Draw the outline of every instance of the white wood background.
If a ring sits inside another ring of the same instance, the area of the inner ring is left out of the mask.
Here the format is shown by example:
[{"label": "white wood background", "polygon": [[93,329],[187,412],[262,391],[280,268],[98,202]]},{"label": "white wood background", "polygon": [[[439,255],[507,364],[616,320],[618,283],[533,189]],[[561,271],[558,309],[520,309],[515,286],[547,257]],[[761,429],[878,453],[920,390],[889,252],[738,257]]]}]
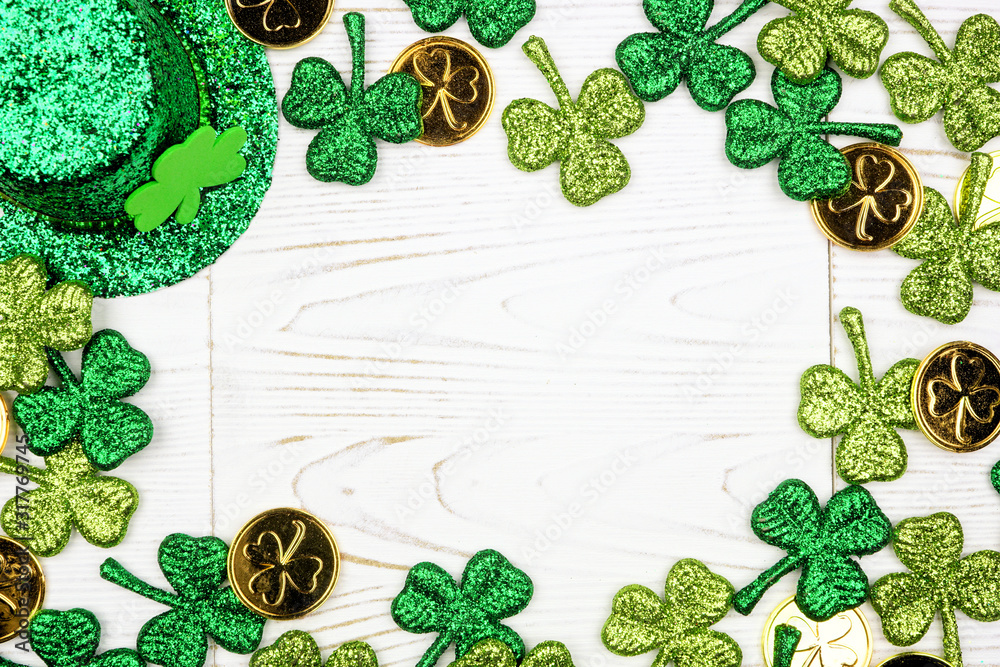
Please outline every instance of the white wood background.
[{"label": "white wood background", "polygon": [[[532,33],[544,37],[573,93],[595,68],[614,66],[614,46],[629,33],[650,30],[638,0],[540,0],[536,19],[501,51],[484,51],[496,74],[499,98],[492,122],[471,141],[446,149],[381,144],[377,178],[362,189],[313,181],[304,170],[304,151],[313,134],[282,123],[274,185],[251,228],[216,265],[179,285],[145,296],[96,303],[95,326],[117,328],[153,360],[154,378],[135,400],[156,420],[155,442],[116,471],[139,487],[142,500],[125,543],[107,552],[74,537],[65,552],[45,562],[51,608],[89,607],[104,623],[103,649],[131,645],[141,624],[164,609],[97,578],[98,564],[111,555],[154,585],[165,584],[155,564],[156,547],[167,533],[215,534],[229,541],[247,518],[274,506],[300,506],[328,521],[341,545],[344,563],[337,591],[323,609],[300,621],[268,623],[265,642],[294,627],[315,632],[326,654],[345,640],[366,639],[386,666],[412,666],[433,638],[397,630],[388,609],[411,564],[430,559],[457,575],[476,550],[496,547],[529,573],[537,588],[530,608],[510,621],[530,646],[552,638],[567,643],[579,667],[650,665],[653,655],[625,659],[606,652],[598,636],[616,590],[637,582],[661,591],[667,570],[680,557],[700,558],[740,588],[783,554],[752,537],[748,512],[781,480],[795,476],[812,484],[824,501],[841,484],[833,475],[831,443],[806,436],[795,423],[800,373],[829,359],[855,376],[852,349],[833,315],[848,304],[863,310],[877,374],[905,356],[922,357],[943,342],[966,338],[997,349],[1000,297],[977,287],[975,306],[966,322],[951,328],[906,313],[898,298],[899,283],[915,264],[888,252],[864,255],[831,247],[817,230],[806,206],[786,199],[777,188],[774,165],[747,173],[733,168],[724,157],[724,115],[700,111],[684,88],[648,109],[641,131],[619,142],[635,172],[627,190],[588,209],[574,208],[557,194],[557,167],[527,175],[509,165],[499,114],[510,100],[525,96],[555,102],[543,78],[518,48]],[[948,509],[964,522],[967,549],[1000,548],[1000,501],[987,480],[1000,445],[967,456],[941,452],[916,433],[906,433],[911,468],[902,481],[870,487],[892,521]],[[424,37],[400,0],[349,0],[337,8],[324,34],[302,49],[270,53],[279,97],[286,92],[295,61],[320,55],[347,72],[350,56],[341,20],[346,11],[363,11],[368,19],[368,83],[373,83],[407,44]],[[903,147],[931,186],[951,195],[968,158],[950,147],[937,120],[905,130]],[[760,635],[767,613],[794,589],[794,574],[773,589],[749,618],[732,613],[716,627],[737,637],[748,665],[761,665]],[[877,79],[848,81],[834,119],[892,122],[886,93]],[[747,95],[770,101],[768,68],[752,47],[762,25],[787,11],[772,4],[723,41],[748,50],[758,63],[759,78]],[[928,0],[923,7],[951,45],[962,18],[999,7],[991,0]],[[999,630],[959,616],[967,664],[1000,664]],[[888,19],[893,34],[885,54],[928,48],[882,1],[856,1]],[[903,568],[888,549],[863,561],[870,578]],[[876,662],[891,654],[874,613],[865,607],[879,641]],[[218,650],[209,659],[226,666],[246,665],[247,658]],[[918,648],[940,652],[939,623]],[[735,9],[737,0],[719,0],[714,20]],[[578,504],[582,509],[565,529],[557,518]],[[588,318],[608,305],[613,312],[591,329]],[[472,41],[463,20],[448,34]],[[39,665],[8,646],[3,655]]]}]

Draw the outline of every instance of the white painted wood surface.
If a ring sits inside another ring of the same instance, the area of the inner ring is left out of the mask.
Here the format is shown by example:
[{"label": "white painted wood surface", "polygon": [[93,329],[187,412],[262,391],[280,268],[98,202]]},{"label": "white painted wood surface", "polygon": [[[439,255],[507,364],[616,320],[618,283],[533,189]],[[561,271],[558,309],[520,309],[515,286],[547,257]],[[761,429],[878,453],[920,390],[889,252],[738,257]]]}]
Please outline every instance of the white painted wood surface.
[{"label": "white painted wood surface", "polygon": [[[530,608],[510,621],[530,646],[551,638],[567,643],[579,667],[650,665],[653,655],[623,659],[606,652],[598,639],[615,591],[633,582],[661,590],[668,568],[680,557],[700,558],[740,588],[782,555],[752,537],[748,513],[779,480],[796,476],[812,484],[824,501],[841,484],[831,470],[832,443],[810,439],[795,424],[799,375],[810,365],[831,361],[855,375],[852,350],[833,315],[848,304],[864,311],[877,374],[904,356],[920,357],[948,340],[970,339],[996,349],[1000,298],[977,287],[975,309],[965,323],[950,328],[908,314],[898,301],[898,285],[914,263],[889,253],[859,254],[829,247],[804,206],[779,193],[773,165],[750,173],[734,169],[724,157],[725,116],[698,110],[684,89],[648,108],[645,127],[618,143],[635,172],[627,190],[588,209],[576,209],[557,196],[557,167],[527,175],[507,163],[499,112],[517,96],[553,101],[544,79],[518,48],[531,33],[543,36],[574,93],[592,70],[613,65],[614,48],[628,33],[650,30],[637,0],[540,0],[537,18],[506,49],[485,52],[497,75],[498,102],[492,122],[471,141],[448,149],[380,145],[379,175],[365,188],[317,183],[305,174],[304,151],[313,134],[282,123],[274,186],[247,234],[214,266],[182,284],[150,295],[96,304],[95,325],[119,329],[153,360],[154,378],[135,400],[156,419],[155,443],[117,471],[140,489],[142,500],[124,544],[106,552],[75,536],[65,552],[45,562],[51,608],[90,607],[104,623],[103,648],[132,645],[140,625],[164,609],[97,578],[98,564],[111,555],[154,585],[164,584],[155,562],[157,544],[167,533],[215,534],[229,541],[245,520],[270,506],[299,505],[330,523],[345,558],[338,590],[322,610],[298,622],[268,623],[265,643],[293,627],[313,631],[327,654],[344,640],[369,640],[385,665],[412,665],[433,639],[397,630],[388,611],[410,565],[430,559],[457,575],[479,548],[498,548],[532,576],[537,589]],[[947,509],[964,521],[967,550],[1000,547],[1000,500],[989,485],[988,471],[1000,447],[961,457],[939,451],[914,432],[906,434],[911,468],[902,481],[870,487],[892,521]],[[359,0],[339,5],[324,34],[304,48],[270,54],[279,97],[286,91],[295,61],[321,55],[347,72],[350,56],[341,17],[354,9],[368,15],[368,81],[372,83],[406,45],[424,37],[399,0]],[[938,120],[905,130],[903,146],[930,185],[951,195],[967,158],[950,148]],[[732,613],[716,627],[737,637],[749,666],[761,664],[760,635],[767,613],[794,589],[794,575],[770,591],[750,618]],[[848,81],[834,119],[891,122],[887,94],[876,80]],[[999,625],[981,625],[959,615],[967,664],[1000,664]],[[724,40],[751,52],[761,74],[747,95],[770,101],[769,74],[752,45],[762,25],[786,11],[770,5]],[[923,3],[950,45],[963,18],[998,6],[986,0]],[[858,0],[854,5],[881,13],[893,28],[886,54],[928,48],[882,1]],[[871,579],[903,567],[886,551],[863,561]],[[878,638],[876,662],[896,651],[882,640],[878,618],[865,606]],[[247,658],[217,650],[212,659],[222,666],[246,665]],[[940,651],[938,624],[917,648]],[[715,19],[735,9],[737,0],[719,0]],[[463,20],[448,34],[471,41]]]}]

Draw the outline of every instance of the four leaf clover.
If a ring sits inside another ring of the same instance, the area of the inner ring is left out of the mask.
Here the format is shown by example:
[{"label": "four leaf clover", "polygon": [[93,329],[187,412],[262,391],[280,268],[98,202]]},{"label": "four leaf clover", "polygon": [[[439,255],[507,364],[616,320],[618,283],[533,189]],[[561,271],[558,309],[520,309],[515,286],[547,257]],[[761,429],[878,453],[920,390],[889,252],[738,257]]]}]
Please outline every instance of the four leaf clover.
[{"label": "four leaf clover", "polygon": [[42,610],[35,615],[30,624],[31,647],[48,667],[144,667],[145,664],[135,650],[125,648],[113,649],[97,655],[101,634],[101,626],[93,613],[85,609],[76,608],[66,611]]},{"label": "four leaf clover", "polygon": [[637,95],[644,101],[655,102],[672,93],[683,79],[687,81],[692,97],[699,106],[708,111],[718,111],[726,107],[735,96],[750,86],[757,74],[753,62],[747,54],[734,47],[717,44],[717,40],[746,20],[765,4],[768,0],[745,0],[736,11],[711,28],[706,27],[714,6],[714,0],[644,0],[643,5],[647,18],[661,32],[632,34],[617,47],[616,59],[622,71],[629,79]]},{"label": "four leaf clover", "polygon": [[435,664],[450,644],[456,643],[456,658],[461,658],[480,640],[494,638],[507,644],[519,661],[524,655],[524,643],[517,633],[500,621],[521,612],[531,600],[533,589],[531,579],[496,550],[483,550],[474,555],[467,564],[460,585],[442,568],[430,562],[419,563],[410,569],[403,589],[392,602],[391,611],[394,621],[403,630],[414,633],[438,633],[438,637],[417,663],[417,667],[429,667]]},{"label": "four leaf clover", "polygon": [[726,579],[713,573],[702,563],[693,559],[683,559],[674,565],[667,576],[664,600],[649,588],[639,585],[628,585],[617,593],[612,604],[612,612],[602,631],[602,641],[609,650],[618,655],[635,656],[654,650],[659,650],[652,667],[663,667],[672,662],[679,667],[692,667],[696,665],[711,665],[715,667],[739,667],[743,654],[737,643],[726,634],[711,630],[710,626],[722,619],[729,611],[734,589]]},{"label": "four leaf clover", "polygon": [[[307,631],[291,630],[283,634],[270,646],[256,650],[249,662],[249,667],[323,667],[320,649],[314,638]],[[331,654],[324,667],[378,667],[378,661],[375,652],[366,642],[353,641],[344,644]]]},{"label": "four leaf clover", "polygon": [[616,70],[607,68],[596,71],[585,80],[578,100],[574,102],[543,40],[533,36],[522,48],[525,53],[545,75],[560,105],[559,111],[534,99],[515,99],[503,112],[502,123],[509,140],[508,155],[513,165],[523,171],[537,171],[557,160],[561,163],[561,187],[566,199],[576,206],[588,206],[624,188],[631,176],[629,164],[619,149],[607,140],[626,136],[636,131],[644,122],[645,112],[642,102],[633,94],[625,77]]},{"label": "four leaf clover", "polygon": [[137,639],[137,650],[145,661],[166,667],[202,667],[207,656],[209,636],[222,648],[233,653],[248,654],[258,648],[266,620],[242,604],[230,587],[221,588],[227,581],[227,544],[215,537],[194,538],[180,533],[167,536],[161,543],[158,553],[158,562],[162,572],[175,591],[176,595],[153,587],[134,576],[112,557],[101,564],[100,573],[102,578],[171,608],[143,625]]},{"label": "four leaf clover", "polygon": [[895,363],[880,381],[876,381],[861,312],[849,306],[841,311],[840,320],[854,348],[861,386],[854,383],[844,372],[830,365],[818,365],[806,370],[801,379],[801,400],[798,412],[798,421],[803,430],[815,438],[826,439],[844,435],[837,447],[835,458],[838,474],[849,484],[862,484],[874,481],[893,481],[905,473],[908,459],[906,447],[896,428],[916,429],[917,425],[911,408],[910,395],[913,377],[921,361],[907,358]]},{"label": "four leaf clover", "polygon": [[[488,638],[476,644],[462,657],[451,663],[449,667],[518,667],[518,662],[509,646],[503,642],[492,638]],[[570,653],[565,645],[556,641],[547,641],[539,644],[525,655],[524,659],[520,663],[520,667],[574,667]]]},{"label": "four leaf clover", "polygon": [[416,24],[425,31],[436,33],[443,32],[449,28],[465,13],[473,37],[481,44],[489,48],[498,48],[507,44],[513,37],[515,33],[529,23],[535,15],[536,7],[536,0],[404,0],[410,9]]},{"label": "four leaf clover", "polygon": [[892,534],[891,524],[868,491],[854,484],[834,494],[823,509],[812,489],[803,480],[791,479],[781,483],[752,513],[751,528],[760,539],[787,552],[786,556],[733,597],[736,612],[748,615],[769,587],[791,571],[802,568],[797,588],[796,603],[801,611],[812,620],[825,621],[837,614],[862,604],[868,597],[868,579],[858,563],[852,557],[874,554],[888,544]]},{"label": "four leaf clover", "polygon": [[926,634],[936,614],[940,612],[944,633],[944,657],[951,665],[963,665],[955,610],[959,609],[973,619],[984,622],[1000,620],[1000,553],[990,550],[980,551],[962,558],[964,539],[961,523],[953,514],[942,512],[926,517],[906,519],[896,526],[893,537],[893,548],[898,558],[911,572],[885,575],[871,586],[871,604],[882,619],[883,634],[895,646],[910,646]]},{"label": "four leaf clover", "polygon": [[45,384],[49,370],[46,355],[46,348],[62,351],[78,349],[90,339],[92,331],[91,314],[93,295],[88,286],[82,282],[68,281],[56,284],[51,290],[46,291],[48,276],[43,261],[31,255],[18,255],[0,264],[0,390],[14,390],[21,394],[32,394]]},{"label": "four leaf clover", "polygon": [[344,22],[352,50],[353,71],[349,90],[336,68],[325,60],[313,57],[299,61],[294,70],[290,88],[282,102],[282,113],[291,124],[299,128],[320,130],[309,146],[306,157],[307,169],[315,179],[326,182],[340,181],[350,185],[363,185],[374,177],[378,159],[375,137],[391,143],[402,144],[418,138],[424,131],[420,108],[423,94],[421,86],[413,76],[405,73],[393,73],[385,76],[365,90],[365,20],[363,14],[352,12],[345,15]]}]

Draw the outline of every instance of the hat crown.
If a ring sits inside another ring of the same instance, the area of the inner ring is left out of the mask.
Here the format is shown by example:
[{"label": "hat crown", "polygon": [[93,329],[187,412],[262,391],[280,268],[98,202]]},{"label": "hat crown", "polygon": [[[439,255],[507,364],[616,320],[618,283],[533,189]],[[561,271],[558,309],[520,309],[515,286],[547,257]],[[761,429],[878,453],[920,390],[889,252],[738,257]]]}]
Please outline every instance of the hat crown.
[{"label": "hat crown", "polygon": [[80,228],[96,227],[124,216],[124,201],[137,186],[151,179],[151,165],[166,148],[182,141],[199,125],[199,95],[194,67],[179,37],[147,0],[15,0],[6,2],[0,17],[0,80],[14,82],[0,91],[0,191],[21,206]]}]

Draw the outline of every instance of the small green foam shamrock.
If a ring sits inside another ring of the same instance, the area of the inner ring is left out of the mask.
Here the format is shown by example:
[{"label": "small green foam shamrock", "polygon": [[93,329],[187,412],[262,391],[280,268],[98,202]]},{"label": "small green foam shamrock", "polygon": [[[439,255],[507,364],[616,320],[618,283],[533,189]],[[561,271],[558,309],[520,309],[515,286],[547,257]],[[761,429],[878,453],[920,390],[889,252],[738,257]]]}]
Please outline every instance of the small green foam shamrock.
[{"label": "small green foam shamrock", "polygon": [[502,117],[502,124],[509,140],[508,155],[513,165],[520,170],[530,172],[540,170],[559,160],[561,165],[560,181],[565,198],[576,206],[590,206],[606,196],[620,191],[630,180],[631,170],[622,152],[607,140],[632,135],[642,124],[646,115],[643,104],[632,92],[627,80],[619,71],[609,68],[601,69],[588,76],[584,83],[578,101],[574,102],[543,40],[533,35],[523,47],[525,54],[544,74],[560,105],[559,111],[534,99],[516,99],[506,108]]},{"label": "small green foam shamrock", "polygon": [[803,568],[797,585],[796,604],[809,619],[821,622],[864,603],[868,596],[868,579],[858,563],[851,558],[876,553],[889,543],[893,528],[869,492],[861,486],[852,485],[834,494],[823,509],[812,489],[802,480],[790,479],[781,483],[752,513],[751,528],[762,541],[787,551],[787,555],[733,597],[736,612],[748,615],[769,587],[794,570]]},{"label": "small green foam shamrock", "polygon": [[819,76],[831,58],[848,76],[861,79],[870,77],[877,71],[881,54],[889,38],[889,26],[880,16],[868,11],[848,8],[852,0],[775,0],[775,3],[793,11],[794,15],[774,20],[766,24],[759,35],[757,45],[761,57],[778,68],[794,83],[807,83]]},{"label": "small green foam shamrock", "polygon": [[165,222],[173,213],[176,223],[188,224],[194,221],[201,204],[200,189],[226,184],[240,177],[246,169],[246,160],[240,153],[248,138],[243,127],[232,127],[218,136],[215,129],[206,125],[197,129],[182,143],[169,148],[153,163],[152,176],[154,180],[139,187],[126,199],[125,210],[133,219],[135,227],[142,232],[149,232]]},{"label": "small green foam shamrock", "polygon": [[157,560],[164,576],[176,592],[176,595],[153,587],[134,576],[112,557],[104,561],[100,569],[101,577],[126,589],[167,606],[170,610],[151,619],[142,626],[137,639],[137,650],[145,661],[166,667],[201,667],[206,660],[209,636],[220,647],[233,653],[249,654],[260,645],[265,619],[242,604],[230,587],[221,588],[227,581],[227,545],[216,537],[195,538],[179,533],[167,536],[160,544]]},{"label": "small green foam shamrock", "polygon": [[138,492],[131,484],[120,478],[102,475],[90,464],[79,441],[75,438],[67,447],[45,459],[46,468],[39,469],[7,457],[0,457],[0,473],[27,478],[40,487],[11,498],[0,512],[0,523],[7,534],[23,540],[36,555],[47,557],[58,554],[67,544],[74,526],[90,544],[103,548],[114,547],[124,539],[131,518],[138,504]]},{"label": "small green foam shamrock", "polygon": [[741,664],[742,652],[738,644],[729,635],[709,629],[729,612],[734,588],[725,578],[711,572],[703,563],[693,559],[683,559],[674,565],[667,576],[664,599],[648,588],[640,585],[630,585],[621,589],[614,598],[611,613],[602,630],[602,641],[609,650],[618,655],[635,656],[655,650],[659,650],[652,667],[663,667],[672,662],[679,667],[737,667]]},{"label": "small green foam shamrock", "polygon": [[[249,667],[323,667],[320,649],[314,638],[307,632],[293,630],[284,633],[270,646],[256,650],[249,661]],[[343,644],[326,661],[326,667],[378,667],[378,661],[374,651],[366,642],[354,641]]]},{"label": "small green foam shamrock", "polygon": [[923,213],[909,234],[894,246],[892,250],[905,258],[926,260],[911,272],[902,283],[900,293],[903,305],[912,313],[933,318],[945,324],[955,324],[964,320],[973,305],[973,281],[993,291],[1000,291],[1000,225],[989,225],[976,229],[976,222],[993,164],[992,158],[988,154],[974,153],[965,186],[962,209],[957,220],[946,198],[936,190],[925,186],[925,205]]},{"label": "small green foam shamrock", "polygon": [[145,355],[131,347],[121,333],[111,330],[103,330],[94,334],[83,350],[81,378],[77,379],[61,355],[50,352],[51,360],[62,381],[59,387],[44,387],[34,394],[18,396],[13,403],[13,416],[28,437],[27,447],[36,455],[47,456],[60,452],[75,438],[79,439],[84,453],[92,465],[103,472],[114,469],[130,456],[148,445],[153,436],[153,424],[148,415],[136,406],[123,403],[120,399],[135,395],[150,378],[150,363]]},{"label": "small green foam shamrock", "polygon": [[908,123],[923,123],[944,109],[944,131],[956,149],[968,152],[977,150],[1000,133],[1000,93],[987,84],[1000,82],[1000,26],[995,19],[985,14],[978,14],[966,20],[959,29],[954,50],[949,50],[936,29],[912,0],[892,0],[889,7],[915,28],[935,53],[937,61],[912,52],[906,52],[890,56],[881,67],[880,77],[889,94],[892,108],[897,118]]},{"label": "small green foam shamrock", "polygon": [[802,631],[792,625],[784,624],[780,624],[775,627],[772,664],[772,667],[791,667],[797,649],[802,637]]},{"label": "small green foam shamrock", "polygon": [[77,608],[66,611],[40,610],[30,622],[31,647],[48,667],[144,667],[145,664],[135,650],[124,648],[113,649],[97,655],[101,636],[101,626],[93,613],[85,609]]},{"label": "small green foam shamrock", "polygon": [[326,182],[337,181],[356,186],[366,184],[374,177],[378,160],[375,137],[391,143],[402,144],[420,137],[423,132],[423,121],[420,111],[423,92],[419,83],[411,74],[393,73],[385,76],[365,90],[365,18],[361,13],[352,12],[345,15],[344,23],[352,49],[353,71],[349,90],[335,66],[322,59],[313,57],[299,61],[294,70],[290,87],[282,102],[282,114],[291,124],[300,128],[321,130],[310,143],[306,157],[307,169],[315,179]]},{"label": "small green foam shamrock", "polygon": [[884,636],[895,646],[911,646],[926,634],[936,614],[940,613],[944,632],[944,658],[952,665],[963,665],[955,610],[959,609],[971,618],[983,622],[1000,621],[1000,553],[990,550],[979,551],[962,558],[964,539],[962,527],[958,519],[950,513],[942,512],[930,516],[903,520],[894,529],[893,548],[898,558],[911,572],[885,575],[873,584],[871,590],[871,604],[881,618]]},{"label": "small green foam shamrock", "polygon": [[393,619],[400,628],[411,633],[438,633],[438,636],[419,661],[416,667],[432,667],[451,643],[455,643],[456,658],[461,658],[477,643],[490,637],[507,644],[519,661],[524,655],[524,643],[517,633],[500,621],[521,612],[531,600],[533,589],[531,579],[496,550],[483,550],[474,555],[466,566],[459,585],[443,568],[429,562],[419,563],[410,569],[403,589],[392,602],[391,611]]},{"label": "small green foam shamrock", "polygon": [[745,169],[756,169],[779,158],[778,181],[783,192],[794,200],[828,199],[843,195],[850,186],[852,175],[850,164],[844,155],[821,137],[827,134],[858,136],[897,147],[903,138],[898,126],[881,124],[825,122],[824,118],[837,106],[842,92],[842,79],[832,69],[824,69],[814,81],[804,85],[793,84],[779,69],[774,71],[771,86],[777,108],[761,101],[750,99],[738,100],[728,107],[726,114],[727,135],[726,152],[729,159],[735,166]]},{"label": "small green foam shamrock", "polygon": [[717,40],[746,20],[765,4],[768,0],[745,0],[736,11],[711,28],[706,28],[714,6],[714,0],[644,0],[643,6],[648,20],[661,32],[632,34],[620,43],[616,51],[616,61],[639,97],[646,102],[655,102],[672,93],[685,79],[693,99],[703,109],[714,112],[725,108],[735,96],[750,86],[757,74],[752,60],[745,52],[730,46],[716,44]]},{"label": "small green foam shamrock", "polygon": [[878,382],[875,378],[861,312],[848,306],[841,311],[840,320],[854,348],[861,385],[854,383],[844,372],[830,365],[813,366],[804,373],[800,381],[801,399],[798,411],[798,421],[804,431],[815,438],[829,439],[839,435],[844,436],[837,446],[835,458],[837,470],[842,479],[851,484],[863,484],[873,481],[893,481],[905,473],[908,459],[906,447],[896,428],[917,429],[910,401],[910,395],[913,377],[921,361],[914,359],[905,359],[898,362]]},{"label": "small green foam shamrock", "polygon": [[0,264],[0,390],[13,390],[21,394],[30,394],[37,391],[45,384],[49,371],[46,348],[62,351],[78,349],[90,339],[92,333],[91,314],[93,295],[86,283],[75,281],[61,282],[46,291],[48,276],[43,260],[23,253]]},{"label": "small green foam shamrock", "polygon": [[[518,662],[509,646],[503,642],[492,638],[488,638],[477,643],[462,657],[452,662],[448,667],[518,667]],[[546,641],[539,644],[525,655],[524,659],[520,663],[520,667],[574,667],[570,653],[565,645],[556,641]]]},{"label": "small green foam shamrock", "polygon": [[489,48],[498,48],[507,44],[513,37],[515,33],[529,23],[535,15],[536,7],[536,0],[404,0],[410,9],[415,23],[424,31],[436,33],[443,32],[455,24],[462,15],[466,16],[471,33],[480,44]]}]

